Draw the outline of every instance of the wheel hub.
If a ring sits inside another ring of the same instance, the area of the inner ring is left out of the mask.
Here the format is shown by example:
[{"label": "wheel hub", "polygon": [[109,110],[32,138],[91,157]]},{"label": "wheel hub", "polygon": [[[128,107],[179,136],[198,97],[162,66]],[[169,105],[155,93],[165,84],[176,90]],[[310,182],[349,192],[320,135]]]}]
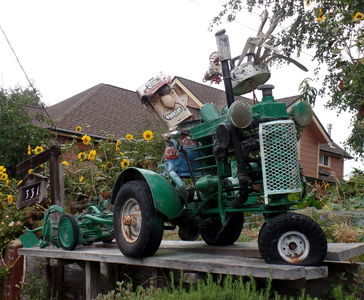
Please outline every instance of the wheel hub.
[{"label": "wheel hub", "polygon": [[307,238],[303,233],[296,231],[290,231],[281,235],[278,241],[277,247],[280,255],[284,260],[290,263],[299,263],[303,261],[309,254],[310,246],[309,242]]},{"label": "wheel hub", "polygon": [[142,220],[141,215],[139,204],[136,199],[130,197],[125,203],[122,209],[121,216],[121,231],[125,239],[130,243],[136,242],[139,237],[140,233]]}]

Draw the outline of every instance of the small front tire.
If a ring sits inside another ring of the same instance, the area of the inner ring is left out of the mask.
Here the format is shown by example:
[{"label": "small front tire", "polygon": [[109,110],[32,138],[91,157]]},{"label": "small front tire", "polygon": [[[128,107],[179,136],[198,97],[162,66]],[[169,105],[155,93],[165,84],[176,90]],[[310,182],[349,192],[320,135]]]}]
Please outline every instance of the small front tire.
[{"label": "small front tire", "polygon": [[258,245],[262,257],[267,263],[276,264],[287,264],[313,266],[321,264],[327,253],[327,241],[324,233],[319,225],[312,219],[303,215],[291,213],[284,213],[266,222],[259,232]]}]

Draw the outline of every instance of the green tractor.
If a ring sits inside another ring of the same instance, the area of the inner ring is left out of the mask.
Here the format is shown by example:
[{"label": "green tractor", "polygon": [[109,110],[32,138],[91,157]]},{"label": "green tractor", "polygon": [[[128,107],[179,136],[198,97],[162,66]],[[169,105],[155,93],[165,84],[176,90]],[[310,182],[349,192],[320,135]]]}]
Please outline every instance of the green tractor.
[{"label": "green tractor", "polygon": [[[227,37],[222,30],[216,34],[227,100],[227,106],[218,112],[214,104],[205,104],[200,111],[201,120],[181,122],[176,128],[167,134],[170,149],[175,149],[175,156],[167,155],[162,170],[158,173],[138,168],[129,168],[122,172],[114,186],[112,198],[114,235],[120,251],[126,256],[139,258],[154,255],[161,243],[163,231],[177,228],[181,240],[195,240],[200,236],[208,245],[221,246],[233,244],[240,236],[243,226],[245,213],[256,213],[264,216],[265,222],[259,232],[258,244],[261,255],[266,262],[270,263],[304,265],[319,265],[327,254],[327,240],[321,228],[315,221],[304,215],[292,213],[293,206],[301,202],[305,192],[305,185],[298,159],[298,133],[301,128],[308,125],[312,118],[312,110],[309,104],[303,101],[297,103],[288,113],[284,103],[276,102],[272,94],[273,85],[260,85],[268,79],[261,68],[233,88],[231,75],[232,61],[229,53]],[[263,93],[262,101],[251,105],[243,101],[233,99],[236,90],[249,89],[258,87]],[[154,96],[168,104],[165,100],[170,92],[165,81],[154,78],[145,85]],[[169,121],[183,110],[178,108],[166,115]],[[255,68],[248,62],[248,68]],[[239,72],[244,74],[242,66]],[[141,97],[144,102],[149,99]]]}]

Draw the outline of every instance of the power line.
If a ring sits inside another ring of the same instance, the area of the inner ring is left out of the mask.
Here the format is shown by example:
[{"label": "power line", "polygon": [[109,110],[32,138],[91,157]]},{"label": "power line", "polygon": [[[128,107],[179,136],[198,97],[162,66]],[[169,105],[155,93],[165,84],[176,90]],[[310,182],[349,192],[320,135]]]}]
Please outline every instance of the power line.
[{"label": "power line", "polygon": [[[15,57],[27,80],[30,87],[32,88],[35,95],[38,100],[41,107],[44,111],[49,119],[52,120],[52,119],[49,114],[44,105],[40,100],[39,96],[37,91],[30,80],[27,74],[18,57],[7,36],[1,25],[0,24],[0,29],[2,32],[9,46]],[[56,133],[56,128],[53,124],[53,121],[51,126],[55,131]]]}]

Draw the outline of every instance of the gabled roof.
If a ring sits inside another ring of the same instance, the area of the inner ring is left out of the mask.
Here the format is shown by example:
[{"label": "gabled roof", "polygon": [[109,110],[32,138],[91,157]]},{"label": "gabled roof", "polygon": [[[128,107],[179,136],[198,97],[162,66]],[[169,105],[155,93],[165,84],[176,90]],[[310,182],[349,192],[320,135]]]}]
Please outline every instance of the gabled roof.
[{"label": "gabled roof", "polygon": [[344,157],[350,159],[354,158],[347,153],[347,152],[334,142],[329,142],[331,143],[324,144],[320,144],[320,151],[325,152],[329,152],[327,153],[333,154]]},{"label": "gabled roof", "polygon": [[[176,76],[172,82],[172,84],[176,80],[186,87],[197,99],[203,103],[215,103],[216,107],[220,109],[227,104],[225,91],[205,84],[200,83],[178,76]],[[235,96],[235,99],[248,101],[249,103],[253,103],[252,99],[240,96]]]},{"label": "gabled roof", "polygon": [[[160,123],[155,114],[148,110],[145,106],[141,105],[139,98],[135,92],[114,86],[101,83],[72,97],[47,108],[48,113],[54,120],[58,130],[65,132],[75,133],[75,126],[82,126],[87,134],[95,136],[105,136],[109,134],[119,137],[128,133],[134,133],[143,128],[147,129],[151,128],[160,127]],[[89,127],[84,127],[87,123]]]}]

